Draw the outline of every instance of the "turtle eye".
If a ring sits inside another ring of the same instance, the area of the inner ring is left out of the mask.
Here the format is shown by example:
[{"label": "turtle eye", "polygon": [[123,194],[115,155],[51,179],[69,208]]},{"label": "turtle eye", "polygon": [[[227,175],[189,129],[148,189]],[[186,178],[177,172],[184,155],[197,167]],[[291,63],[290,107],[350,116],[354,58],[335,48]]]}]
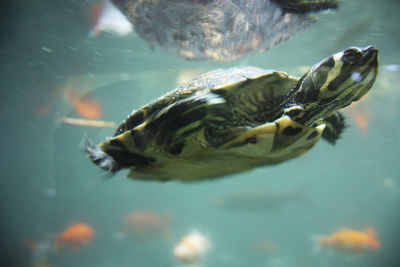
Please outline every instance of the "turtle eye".
[{"label": "turtle eye", "polygon": [[362,52],[360,49],[356,48],[350,48],[345,51],[344,52],[343,57],[342,55],[342,60],[346,63],[353,64],[360,60],[362,56]]}]

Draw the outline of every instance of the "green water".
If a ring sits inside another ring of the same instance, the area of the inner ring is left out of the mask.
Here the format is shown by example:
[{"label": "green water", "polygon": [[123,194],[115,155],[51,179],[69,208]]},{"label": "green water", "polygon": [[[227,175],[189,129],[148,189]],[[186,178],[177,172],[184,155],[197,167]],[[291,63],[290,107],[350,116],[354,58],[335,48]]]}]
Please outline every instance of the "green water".
[{"label": "green water", "polygon": [[[400,2],[396,0],[341,1],[341,8],[335,13],[317,14],[319,21],[292,39],[266,52],[225,63],[189,61],[175,57],[147,43],[134,33],[121,38],[108,33],[89,39],[86,34],[90,29],[87,10],[90,1],[27,1],[11,1],[0,10],[0,91],[1,148],[0,169],[0,226],[1,266],[30,266],[41,261],[55,267],[96,266],[119,266],[162,267],[183,266],[172,254],[174,247],[184,235],[195,229],[207,236],[213,245],[197,265],[202,267],[237,266],[400,266],[400,164],[400,71],[392,66],[400,64]],[[101,119],[119,123],[132,111],[176,87],[179,75],[189,68],[201,73],[217,68],[251,65],[267,69],[282,70],[300,77],[305,66],[310,66],[325,57],[352,45],[359,46],[375,45],[380,51],[380,73],[367,99],[345,113],[349,126],[336,145],[332,146],[321,140],[311,152],[300,158],[273,167],[263,167],[222,179],[188,184],[177,182],[158,183],[127,180],[124,170],[110,179],[87,159],[78,146],[85,131],[97,144],[113,133],[113,128],[95,128],[62,123],[61,117],[79,117],[66,95],[71,90],[82,92],[98,100],[103,111]],[[382,248],[361,254],[340,253],[318,248],[315,239],[344,227],[362,230],[367,226],[374,226]],[[146,240],[121,237],[122,221],[127,214],[140,211],[150,211],[169,218],[168,237],[160,236]],[[52,248],[55,236],[72,223],[80,221],[89,224],[95,231],[95,238],[77,251],[63,249],[56,251]],[[231,194],[254,190],[270,194],[272,204],[259,208],[223,208],[215,203]],[[267,241],[277,246],[275,251],[254,251],[254,244]],[[356,126],[357,113],[368,119],[368,127],[363,130]],[[29,248],[22,240],[28,240],[44,246],[43,250]]]}]

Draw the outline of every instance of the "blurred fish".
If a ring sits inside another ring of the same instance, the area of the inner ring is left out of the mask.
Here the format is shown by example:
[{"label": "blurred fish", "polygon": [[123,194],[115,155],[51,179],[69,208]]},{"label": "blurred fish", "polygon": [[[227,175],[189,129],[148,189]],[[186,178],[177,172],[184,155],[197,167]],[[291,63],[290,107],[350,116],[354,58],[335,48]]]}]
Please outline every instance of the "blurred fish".
[{"label": "blurred fish", "polygon": [[99,104],[99,103],[96,99],[92,98],[89,96],[78,97],[74,91],[70,91],[68,99],[70,103],[74,106],[76,112],[83,117],[89,119],[95,119],[99,118],[103,115],[103,111]]},{"label": "blurred fish", "polygon": [[123,222],[124,227],[122,235],[129,237],[133,237],[138,238],[142,240],[146,240],[159,237],[169,238],[170,235],[169,230],[169,223],[170,219],[169,216],[160,216],[152,212],[148,211],[141,211],[139,212],[133,212],[124,217]]},{"label": "blurred fish", "polygon": [[364,252],[371,250],[378,250],[381,246],[380,242],[377,240],[376,233],[375,229],[371,227],[367,227],[364,231],[361,231],[349,229],[341,229],[327,236],[324,236],[319,239],[319,245],[323,248],[331,248],[335,250],[347,252],[357,253]]},{"label": "blurred fish", "polygon": [[89,37],[94,37],[98,35],[103,32],[107,32],[115,34],[121,36],[125,36],[133,31],[133,26],[123,14],[112,4],[110,0],[99,0],[91,6],[90,11],[91,18],[93,25],[93,29],[89,33]]},{"label": "blurred fish", "polygon": [[212,201],[217,207],[232,210],[248,211],[263,210],[269,210],[276,211],[280,210],[282,206],[291,203],[304,203],[305,201],[302,191],[298,190],[283,192],[268,192],[257,190],[250,191],[245,191],[233,193],[228,194],[216,199]]},{"label": "blurred fish", "polygon": [[62,117],[60,118],[63,123],[67,123],[67,124],[83,126],[96,127],[113,128],[117,125],[114,122],[101,120],[95,120],[76,118],[66,117]]},{"label": "blurred fish", "polygon": [[32,267],[51,267],[53,266],[48,263],[49,262],[42,261],[38,261],[36,262],[37,261],[33,262]]},{"label": "blurred fish", "polygon": [[253,250],[258,252],[262,252],[273,253],[277,251],[277,246],[275,244],[268,241],[262,241],[264,242],[260,242],[253,245]]},{"label": "blurred fish", "polygon": [[45,187],[44,192],[45,196],[46,196],[50,198],[56,197],[57,195],[57,191],[55,187]]},{"label": "blurred fish", "polygon": [[[22,245],[29,250],[31,257],[33,265],[34,266],[42,266],[39,264],[48,264],[48,260],[50,257],[52,252],[54,252],[54,248],[52,246],[50,241],[49,240],[45,241],[36,241],[29,239],[22,239],[21,242]],[[45,266],[47,265],[42,265]]]},{"label": "blurred fish", "polygon": [[383,178],[382,184],[384,187],[389,188],[394,188],[396,186],[394,180],[391,178],[385,178],[384,180]]},{"label": "blurred fish", "polygon": [[56,249],[65,248],[71,248],[77,251],[82,245],[85,245],[90,243],[94,237],[95,233],[92,227],[84,223],[74,223],[66,228],[62,233],[58,234],[55,241],[55,245]]},{"label": "blurred fish", "polygon": [[360,110],[359,111],[355,111],[353,115],[352,115],[354,122],[356,126],[361,132],[361,133],[365,135],[367,133],[368,127],[368,115],[367,113]]},{"label": "blurred fish", "polygon": [[185,264],[197,264],[203,256],[210,248],[210,240],[200,233],[195,231],[193,231],[182,238],[178,245],[174,247],[173,253],[176,258],[180,261]]},{"label": "blurred fish", "polygon": [[50,104],[46,103],[44,104],[43,104],[34,109],[34,115],[39,116],[43,116],[47,115],[51,113],[51,108]]},{"label": "blurred fish", "polygon": [[391,193],[396,194],[398,194],[400,192],[398,184],[394,178],[392,177],[387,177],[381,181],[381,185],[387,190]]}]

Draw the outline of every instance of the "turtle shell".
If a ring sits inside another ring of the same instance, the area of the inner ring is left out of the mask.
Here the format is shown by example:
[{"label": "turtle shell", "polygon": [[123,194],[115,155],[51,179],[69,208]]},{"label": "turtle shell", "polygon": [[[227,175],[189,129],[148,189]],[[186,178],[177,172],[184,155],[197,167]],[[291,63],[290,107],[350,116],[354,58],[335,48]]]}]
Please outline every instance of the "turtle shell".
[{"label": "turtle shell", "polygon": [[337,7],[337,3],[333,0],[313,1],[290,1],[256,0],[248,1],[236,0],[203,1],[183,0],[113,0],[114,4],[118,7],[133,24],[136,32],[143,38],[152,44],[159,45],[170,53],[187,59],[225,61],[234,60],[251,53],[259,53],[269,49],[290,38],[316,21],[317,20],[306,15],[308,11],[315,11]]},{"label": "turtle shell", "polygon": [[112,137],[97,147],[86,140],[86,150],[92,161],[104,169],[113,172],[126,168],[130,169],[129,176],[133,178],[164,181],[174,179],[185,181],[192,181],[221,176],[242,171],[263,165],[274,164],[299,156],[311,149],[321,136],[331,143],[335,143],[345,126],[344,119],[339,110],[358,100],[372,88],[378,74],[378,49],[372,46],[363,48],[351,47],[332,55],[313,65],[309,71],[299,80],[283,72],[259,69],[255,67],[233,68],[226,70],[217,70],[207,73],[143,107],[127,118],[118,128]]},{"label": "turtle shell", "polygon": [[140,179],[164,181],[174,179],[185,181],[193,181],[225,175],[246,170],[257,166],[277,163],[300,155],[306,152],[317,142],[323,131],[324,126],[310,127],[298,123],[286,116],[282,115],[281,108],[287,94],[299,80],[282,72],[265,70],[254,67],[224,69],[220,69],[205,74],[134,112],[119,126],[111,138],[96,147],[88,143],[86,146],[90,156],[94,162],[104,169],[114,172],[124,168],[130,169],[129,177]]}]

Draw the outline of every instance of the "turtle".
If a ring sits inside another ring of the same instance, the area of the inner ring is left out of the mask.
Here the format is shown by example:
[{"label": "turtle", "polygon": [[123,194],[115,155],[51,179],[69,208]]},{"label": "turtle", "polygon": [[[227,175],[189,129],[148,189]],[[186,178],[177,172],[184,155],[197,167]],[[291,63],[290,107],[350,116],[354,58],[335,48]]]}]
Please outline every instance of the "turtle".
[{"label": "turtle", "polygon": [[293,36],[298,32],[308,27],[315,22],[316,18],[308,16],[307,13],[339,8],[336,0],[253,0],[249,1],[235,0],[112,0],[114,3],[134,26],[136,32],[149,43],[160,46],[170,53],[187,59],[196,60],[231,61],[248,54],[259,53],[275,46]]},{"label": "turtle", "polygon": [[197,181],[220,177],[248,170],[259,166],[277,164],[302,155],[309,151],[321,137],[334,145],[337,141],[346,125],[344,116],[339,110],[358,100],[370,90],[374,83],[378,72],[378,49],[372,46],[364,48],[351,47],[330,56],[315,65],[299,79],[289,75],[283,71],[267,70],[252,66],[237,68],[219,69],[206,73],[142,107],[131,114],[119,125],[112,136],[97,146],[86,137],[83,142],[85,150],[90,159],[101,168],[112,174],[122,169],[130,169],[128,176],[134,179],[165,181],[171,180],[188,181]]}]

